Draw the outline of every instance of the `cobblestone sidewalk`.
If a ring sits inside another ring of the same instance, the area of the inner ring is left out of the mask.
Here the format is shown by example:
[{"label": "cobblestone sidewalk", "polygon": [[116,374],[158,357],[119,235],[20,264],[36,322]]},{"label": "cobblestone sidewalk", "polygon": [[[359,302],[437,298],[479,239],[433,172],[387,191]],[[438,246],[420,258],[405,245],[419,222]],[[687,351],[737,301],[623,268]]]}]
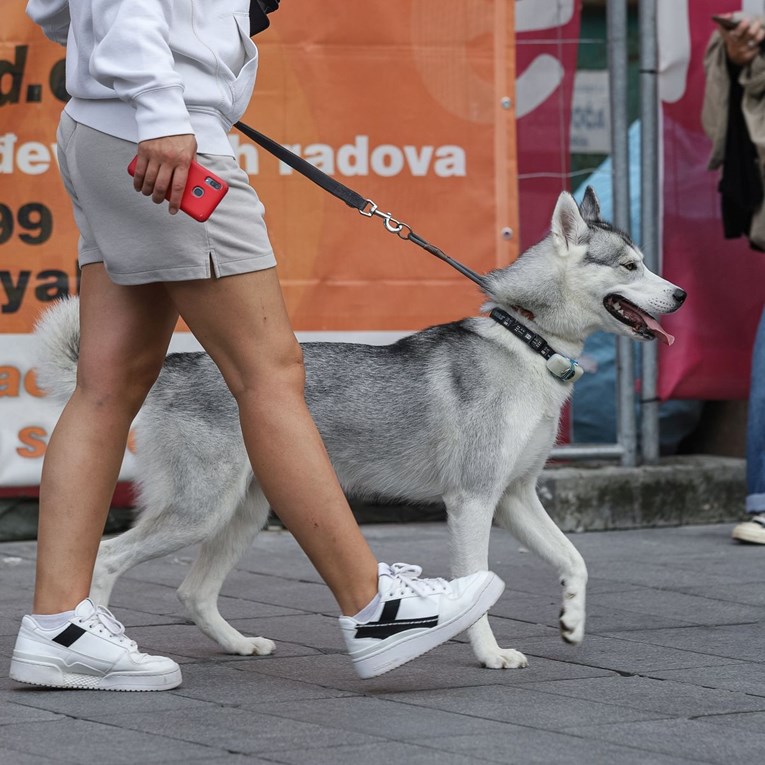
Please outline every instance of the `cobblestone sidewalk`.
[{"label": "cobblestone sidewalk", "polygon": [[[20,688],[6,678],[18,621],[31,601],[34,543],[0,543],[0,762],[4,765],[99,762],[109,765],[148,763],[344,765],[471,765],[480,763],[616,765],[765,763],[764,547],[733,545],[728,524],[573,535],[590,567],[588,634],[582,647],[569,647],[558,638],[559,590],[555,575],[502,531],[494,530],[490,565],[508,583],[506,592],[491,613],[499,643],[525,652],[531,664],[526,670],[491,671],[478,667],[464,636],[379,679],[360,681],[343,653],[333,600],[287,532],[264,532],[225,584],[220,610],[241,632],[275,639],[278,653],[266,658],[225,656],[186,619],[174,593],[193,559],[194,549],[135,568],[118,583],[111,606],[143,650],[171,655],[183,666],[184,682],[175,692],[126,694]],[[447,575],[447,533],[443,523],[364,526],[364,531],[381,560],[419,563],[431,575]]]}]

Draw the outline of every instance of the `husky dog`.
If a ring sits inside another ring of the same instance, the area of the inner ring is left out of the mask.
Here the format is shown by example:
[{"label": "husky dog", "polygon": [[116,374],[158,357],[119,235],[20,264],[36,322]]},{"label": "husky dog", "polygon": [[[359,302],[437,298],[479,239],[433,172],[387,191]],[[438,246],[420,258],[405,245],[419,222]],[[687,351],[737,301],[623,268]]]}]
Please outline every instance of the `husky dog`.
[{"label": "husky dog", "polygon": [[[488,309],[506,320],[481,316],[425,329],[388,346],[335,343],[305,343],[306,398],[345,491],[356,497],[394,498],[414,502],[441,499],[447,507],[453,576],[462,576],[487,568],[491,521],[495,521],[556,570],[563,589],[560,629],[563,640],[578,645],[584,636],[587,571],[581,555],[547,515],[534,487],[556,438],[561,408],[571,393],[571,382],[556,373],[529,338],[538,337],[572,368],[587,336],[600,329],[640,340],[672,341],[654,317],[679,309],[686,292],[646,269],[641,253],[628,236],[600,220],[597,198],[589,188],[580,209],[568,192],[559,195],[548,236],[508,266],[482,276]],[[250,468],[239,427],[236,405],[214,363],[205,353],[170,354],[136,424],[140,511],[134,528],[100,545],[91,595],[105,606],[117,577],[137,564],[199,542],[202,551],[177,593],[197,626],[228,653],[269,654],[275,646],[269,639],[243,636],[220,616],[216,600],[224,580],[267,521],[268,504]],[[41,345],[40,382],[56,399],[65,400],[73,390],[80,332],[75,299],[49,310],[38,329]],[[487,668],[514,668],[528,665],[523,653],[497,645],[486,615],[468,631],[476,658]]]}]

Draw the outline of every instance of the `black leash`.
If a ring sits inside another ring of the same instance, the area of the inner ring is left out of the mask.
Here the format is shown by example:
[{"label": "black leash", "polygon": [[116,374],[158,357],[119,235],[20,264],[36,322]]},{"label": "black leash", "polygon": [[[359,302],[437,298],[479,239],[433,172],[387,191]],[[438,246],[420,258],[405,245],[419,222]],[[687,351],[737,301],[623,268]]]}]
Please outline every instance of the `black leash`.
[{"label": "black leash", "polygon": [[439,248],[431,244],[415,233],[409,225],[393,218],[391,214],[381,212],[373,201],[364,197],[325,173],[272,139],[242,122],[236,122],[234,127],[277,158],[356,210],[366,217],[378,216],[383,219],[386,230],[397,235],[402,239],[413,242],[440,259],[483,288],[485,284],[483,277],[447,255]]},{"label": "black leash", "polygon": [[[397,235],[402,239],[413,242],[449,265],[484,289],[486,285],[483,277],[447,255],[439,248],[431,244],[415,233],[409,225],[393,218],[391,214],[381,212],[376,204],[328,175],[272,139],[242,122],[236,122],[234,127],[274,156],[359,212],[366,217],[378,216],[383,219],[386,230]],[[503,326],[545,358],[547,368],[554,376],[563,381],[576,381],[584,372],[577,362],[558,353],[539,335],[533,332],[502,309],[494,308],[490,314],[491,318]]]}]

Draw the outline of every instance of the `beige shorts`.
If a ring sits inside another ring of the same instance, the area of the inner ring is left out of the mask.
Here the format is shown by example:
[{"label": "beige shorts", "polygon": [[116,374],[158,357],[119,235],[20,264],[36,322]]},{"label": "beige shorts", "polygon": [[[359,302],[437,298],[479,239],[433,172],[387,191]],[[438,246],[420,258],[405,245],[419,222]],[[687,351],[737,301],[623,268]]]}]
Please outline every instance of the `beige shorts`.
[{"label": "beige shorts", "polygon": [[78,253],[80,267],[102,261],[110,277],[116,284],[127,285],[220,277],[275,267],[276,263],[264,221],[264,207],[248,181],[248,177],[233,157],[221,155],[199,155],[199,162],[229,183],[229,191],[206,222],[200,223],[180,211],[174,216],[169,215],[166,203],[158,205],[134,189],[126,168],[136,153],[136,145],[85,126],[63,113],[57,135],[60,170],[74,207],[74,214],[80,234]]}]

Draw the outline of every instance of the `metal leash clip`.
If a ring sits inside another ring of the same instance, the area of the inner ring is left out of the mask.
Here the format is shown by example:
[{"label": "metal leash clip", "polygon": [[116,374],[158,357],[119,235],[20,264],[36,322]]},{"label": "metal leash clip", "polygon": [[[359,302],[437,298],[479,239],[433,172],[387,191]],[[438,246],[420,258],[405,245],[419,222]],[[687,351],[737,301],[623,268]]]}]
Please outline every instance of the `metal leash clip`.
[{"label": "metal leash clip", "polygon": [[358,211],[366,217],[378,216],[383,219],[386,230],[397,235],[403,239],[408,240],[413,232],[412,228],[407,224],[393,218],[391,213],[385,213],[380,211],[375,203],[371,200],[367,198],[365,207]]}]

